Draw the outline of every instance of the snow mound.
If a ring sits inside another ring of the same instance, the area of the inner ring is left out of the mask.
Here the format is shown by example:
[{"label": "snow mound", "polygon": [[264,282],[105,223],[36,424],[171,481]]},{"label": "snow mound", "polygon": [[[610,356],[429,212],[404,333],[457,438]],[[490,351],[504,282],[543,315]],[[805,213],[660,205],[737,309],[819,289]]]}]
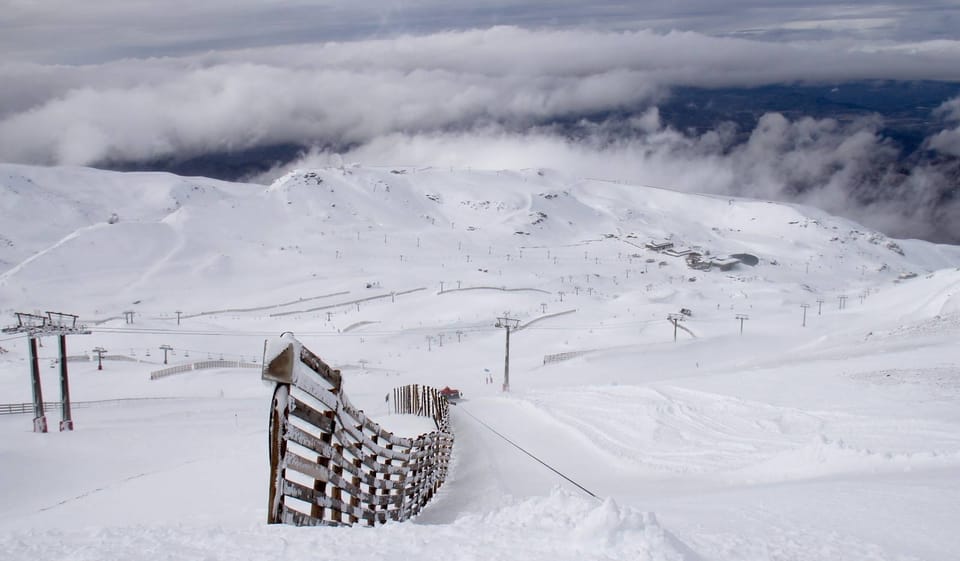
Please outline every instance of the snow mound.
[{"label": "snow mound", "polygon": [[909,471],[914,468],[936,463],[943,465],[954,464],[960,459],[960,452],[923,451],[900,453],[885,451],[878,451],[850,444],[841,439],[819,434],[809,440],[806,444],[779,454],[766,461],[750,467],[740,472],[754,482],[773,482],[869,471],[876,472]]},{"label": "snow mound", "polygon": [[[674,387],[644,388],[624,386],[597,386],[534,393],[532,406],[539,414],[564,427],[563,432],[577,436],[578,445],[606,457],[607,465],[633,472],[640,470],[665,476],[689,474],[714,474],[729,480],[749,483],[806,479],[861,471],[876,472],[902,471],[934,465],[955,465],[960,458],[960,440],[946,427],[929,420],[878,419],[820,411],[781,407],[720,395]],[[910,442],[898,436],[908,426],[924,432],[926,439],[921,443]]]},{"label": "snow mound", "polygon": [[550,495],[523,500],[485,514],[464,516],[452,524],[452,528],[466,530],[468,535],[479,530],[489,543],[485,545],[479,544],[478,554],[487,548],[491,550],[510,544],[507,549],[517,551],[517,558],[532,559],[574,559],[597,558],[622,559],[690,559],[689,550],[659,524],[654,514],[620,506],[611,498],[599,502],[556,488]]},{"label": "snow mound", "polygon": [[326,559],[379,560],[438,558],[453,560],[466,559],[513,559],[558,561],[592,559],[628,559],[638,561],[680,561],[700,558],[660,525],[654,515],[618,505],[611,498],[599,503],[558,489],[548,496],[518,501],[486,514],[465,516],[448,525],[402,524],[392,523],[373,531],[367,528],[304,528],[258,525],[246,527],[194,526],[185,525],[94,529],[74,531],[33,530],[0,537],[0,546],[9,560],[70,558],[75,561],[118,559],[133,561],[156,558],[222,560]]}]

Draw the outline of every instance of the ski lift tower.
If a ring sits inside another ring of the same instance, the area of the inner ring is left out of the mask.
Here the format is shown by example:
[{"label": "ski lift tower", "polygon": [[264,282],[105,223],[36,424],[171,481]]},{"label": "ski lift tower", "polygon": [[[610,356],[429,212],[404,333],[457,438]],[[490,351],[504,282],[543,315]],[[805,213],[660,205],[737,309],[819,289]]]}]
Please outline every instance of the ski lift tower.
[{"label": "ski lift tower", "polygon": [[674,325],[673,335],[673,339],[675,343],[677,341],[677,337],[678,323],[685,320],[685,315],[677,313],[669,313],[667,319]]},{"label": "ski lift tower", "polygon": [[73,431],[73,426],[70,405],[66,349],[66,336],[92,333],[83,325],[78,324],[78,316],[59,312],[48,312],[44,315],[17,312],[17,326],[2,329],[2,333],[15,334],[25,334],[28,338],[34,411],[33,428],[35,432],[47,433],[47,422],[45,416],[37,348],[37,342],[41,337],[55,335],[59,337],[60,387],[61,391],[61,418],[59,431]]},{"label": "ski lift tower", "polygon": [[504,379],[502,389],[503,392],[510,392],[509,371],[509,364],[510,360],[509,356],[510,346],[510,338],[511,330],[516,330],[519,325],[519,319],[509,318],[505,312],[504,317],[498,317],[495,327],[500,328],[505,328],[506,332],[505,362],[504,373]]}]

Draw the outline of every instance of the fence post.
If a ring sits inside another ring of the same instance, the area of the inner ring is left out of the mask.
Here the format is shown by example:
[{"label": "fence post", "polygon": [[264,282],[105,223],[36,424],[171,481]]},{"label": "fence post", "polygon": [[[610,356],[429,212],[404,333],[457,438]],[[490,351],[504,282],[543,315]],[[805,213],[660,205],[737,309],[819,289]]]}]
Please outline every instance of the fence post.
[{"label": "fence post", "polygon": [[[331,428],[329,432],[325,431],[322,434],[321,441],[327,444],[332,444],[333,433],[335,432],[336,424],[336,417],[334,411],[324,411],[323,416],[330,420]],[[327,496],[327,482],[319,479],[315,481],[314,487],[317,499]],[[323,507],[318,504],[315,500],[311,506],[311,517],[318,520],[323,519]],[[322,469],[330,470],[331,459],[327,454],[320,454],[317,463]]]},{"label": "fence post", "polygon": [[282,492],[281,487],[285,478],[285,469],[281,468],[282,459],[286,454],[286,434],[289,421],[289,384],[283,384],[277,383],[275,388],[272,400],[269,431],[270,484],[268,501],[268,524],[276,524],[281,523]]},{"label": "fence post", "polygon": [[[363,473],[362,468],[362,445],[359,443],[354,443],[352,452],[354,456],[353,462],[356,472],[352,480],[355,491],[361,490],[361,479],[359,474]],[[360,498],[356,493],[352,493],[350,504],[355,510],[361,508],[361,503]],[[350,519],[352,524],[358,522],[356,515],[352,514]],[[362,425],[355,425],[362,435],[363,426]]]},{"label": "fence post", "polygon": [[[386,482],[385,488],[383,489],[384,503],[383,507],[386,512],[386,517],[394,520],[399,521],[399,513],[395,513],[392,507],[394,503],[394,480],[389,468],[392,466],[392,457],[388,456],[384,463],[386,467],[383,477]],[[385,447],[387,451],[391,451],[395,448],[392,442],[388,442]]]},{"label": "fence post", "polygon": [[[372,517],[370,525],[373,526],[379,521],[377,510],[377,497],[378,491],[376,486],[377,472],[372,468],[370,468],[369,475],[369,508],[373,516]],[[377,455],[372,453],[368,457],[372,464],[377,464]],[[375,434],[371,436],[371,441],[376,444],[379,436]]]}]

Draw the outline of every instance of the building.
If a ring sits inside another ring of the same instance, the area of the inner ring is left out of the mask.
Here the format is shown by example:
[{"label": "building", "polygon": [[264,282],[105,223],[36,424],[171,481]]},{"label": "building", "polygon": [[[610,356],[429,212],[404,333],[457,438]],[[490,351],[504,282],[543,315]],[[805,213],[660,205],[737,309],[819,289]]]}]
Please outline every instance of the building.
[{"label": "building", "polygon": [[711,266],[711,262],[708,260],[702,260],[700,253],[692,252],[685,257],[688,266],[692,269],[706,271],[710,270]]},{"label": "building", "polygon": [[734,266],[740,263],[740,260],[729,256],[725,257],[718,257],[720,256],[709,259],[711,266],[719,268],[722,271],[727,271],[731,270]]},{"label": "building", "polygon": [[662,253],[665,255],[676,257],[683,257],[692,253],[692,249],[677,247],[666,248]]},{"label": "building", "polygon": [[651,241],[646,243],[645,246],[648,249],[659,252],[672,248],[674,246],[673,242],[667,241],[665,240],[660,242],[656,241]]}]

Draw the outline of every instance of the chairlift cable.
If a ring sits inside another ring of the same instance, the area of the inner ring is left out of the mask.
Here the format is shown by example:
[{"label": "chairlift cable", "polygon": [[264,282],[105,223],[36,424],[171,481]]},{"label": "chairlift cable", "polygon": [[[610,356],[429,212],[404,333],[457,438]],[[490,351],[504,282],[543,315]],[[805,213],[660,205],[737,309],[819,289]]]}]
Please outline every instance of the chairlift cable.
[{"label": "chairlift cable", "polygon": [[466,414],[487,429],[528,456],[552,471],[559,476],[575,486],[582,491],[595,499],[602,502],[601,498],[557,469],[552,466],[530,452],[511,440],[471,413],[461,405],[458,405],[458,410],[462,410]]}]

